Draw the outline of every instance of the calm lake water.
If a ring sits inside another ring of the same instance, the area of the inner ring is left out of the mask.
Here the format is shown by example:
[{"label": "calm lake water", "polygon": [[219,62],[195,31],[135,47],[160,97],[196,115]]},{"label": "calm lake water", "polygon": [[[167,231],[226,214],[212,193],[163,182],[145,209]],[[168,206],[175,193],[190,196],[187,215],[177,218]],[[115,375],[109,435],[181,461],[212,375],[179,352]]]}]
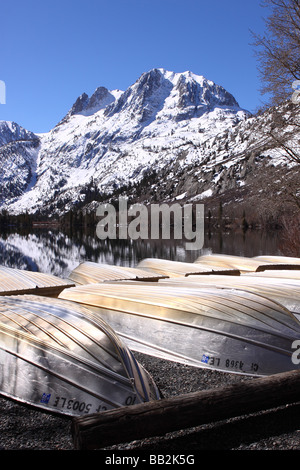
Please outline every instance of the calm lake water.
[{"label": "calm lake water", "polygon": [[185,250],[185,242],[181,240],[99,240],[96,233],[87,234],[79,231],[70,235],[55,229],[39,229],[26,234],[16,233],[2,233],[0,237],[0,264],[9,267],[49,273],[61,277],[66,277],[80,262],[89,260],[95,262],[134,267],[144,258],[152,257],[189,262],[195,261],[197,257],[203,254],[214,253],[230,254],[243,256],[274,255],[280,254],[280,233],[274,232],[247,231],[244,235],[244,232],[213,233],[205,235],[205,241],[202,249],[189,251]]}]

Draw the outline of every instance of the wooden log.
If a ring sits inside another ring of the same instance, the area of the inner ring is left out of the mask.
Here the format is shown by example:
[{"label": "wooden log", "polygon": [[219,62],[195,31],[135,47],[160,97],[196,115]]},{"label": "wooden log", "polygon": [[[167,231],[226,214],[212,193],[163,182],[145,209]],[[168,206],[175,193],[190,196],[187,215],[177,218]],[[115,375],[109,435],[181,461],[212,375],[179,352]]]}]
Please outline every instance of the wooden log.
[{"label": "wooden log", "polygon": [[84,450],[98,449],[123,442],[129,442],[150,437],[161,436],[167,433],[252,413],[284,405],[298,402],[300,398],[300,371],[294,371],[283,373],[261,378],[255,378],[236,384],[222,388],[190,393],[176,397],[135,405],[117,408],[112,410],[74,418],[72,424],[72,435],[75,448]]}]

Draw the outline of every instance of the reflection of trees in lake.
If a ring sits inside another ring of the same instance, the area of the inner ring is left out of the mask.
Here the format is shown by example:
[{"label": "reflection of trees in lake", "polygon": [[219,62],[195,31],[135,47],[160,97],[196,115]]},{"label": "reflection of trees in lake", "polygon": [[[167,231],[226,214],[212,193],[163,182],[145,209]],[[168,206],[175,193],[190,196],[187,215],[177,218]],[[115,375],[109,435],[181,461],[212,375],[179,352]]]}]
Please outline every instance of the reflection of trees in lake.
[{"label": "reflection of trees in lake", "polygon": [[88,260],[95,262],[128,266],[136,266],[142,259],[151,257],[182,261],[193,262],[200,255],[208,252],[240,255],[245,256],[254,256],[264,254],[280,254],[278,250],[279,241],[277,232],[271,233],[256,231],[222,233],[218,232],[211,233],[206,235],[203,249],[198,251],[185,251],[185,241],[179,240],[98,240],[95,231],[86,232],[81,230],[65,233],[57,229],[38,229],[25,233],[14,232],[1,234],[0,241],[0,264],[16,268],[50,273],[62,277],[67,277],[71,270],[75,268],[80,262]]}]

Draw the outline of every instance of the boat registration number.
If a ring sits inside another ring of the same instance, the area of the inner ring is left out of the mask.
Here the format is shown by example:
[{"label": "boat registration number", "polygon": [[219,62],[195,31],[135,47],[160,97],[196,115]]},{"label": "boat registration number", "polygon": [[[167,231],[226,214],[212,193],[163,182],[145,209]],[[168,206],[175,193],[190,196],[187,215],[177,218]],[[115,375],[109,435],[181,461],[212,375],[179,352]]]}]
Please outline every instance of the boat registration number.
[{"label": "boat registration number", "polygon": [[[75,399],[69,399],[65,397],[60,396],[56,396],[53,403],[53,407],[70,411],[77,412],[85,414],[92,413],[96,413],[108,410],[108,407],[104,404],[100,404],[96,405],[91,403],[87,403],[83,401],[79,401]],[[42,393],[41,403],[48,404],[50,403],[51,394]],[[125,401],[125,405],[133,404],[136,398],[135,396],[128,396]]]},{"label": "boat registration number", "polygon": [[[226,368],[232,370],[237,370],[244,371],[244,367],[245,365],[243,361],[241,360],[227,358],[222,360],[222,358],[218,357],[211,356],[207,354],[203,354],[201,361],[202,362],[209,365],[209,366],[213,366],[217,368]],[[250,367],[250,371],[248,372],[257,372],[259,367],[257,363],[252,363]]]}]

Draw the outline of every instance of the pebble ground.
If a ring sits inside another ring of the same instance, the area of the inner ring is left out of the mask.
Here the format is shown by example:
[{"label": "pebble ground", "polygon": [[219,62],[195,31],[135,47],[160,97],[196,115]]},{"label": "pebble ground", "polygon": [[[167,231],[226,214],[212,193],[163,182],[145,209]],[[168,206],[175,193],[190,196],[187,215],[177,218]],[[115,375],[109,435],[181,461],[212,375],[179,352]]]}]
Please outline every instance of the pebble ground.
[{"label": "pebble ground", "polygon": [[[107,447],[106,451],[140,450],[152,452],[195,452],[209,450],[300,450],[300,403],[294,404],[250,415],[179,431],[160,437],[146,439]],[[5,398],[0,398],[0,450],[74,450],[71,432],[71,419],[52,415],[28,408]],[[237,375],[199,369],[135,353],[136,357],[150,373],[166,398],[191,392],[221,387],[252,378]]]}]

